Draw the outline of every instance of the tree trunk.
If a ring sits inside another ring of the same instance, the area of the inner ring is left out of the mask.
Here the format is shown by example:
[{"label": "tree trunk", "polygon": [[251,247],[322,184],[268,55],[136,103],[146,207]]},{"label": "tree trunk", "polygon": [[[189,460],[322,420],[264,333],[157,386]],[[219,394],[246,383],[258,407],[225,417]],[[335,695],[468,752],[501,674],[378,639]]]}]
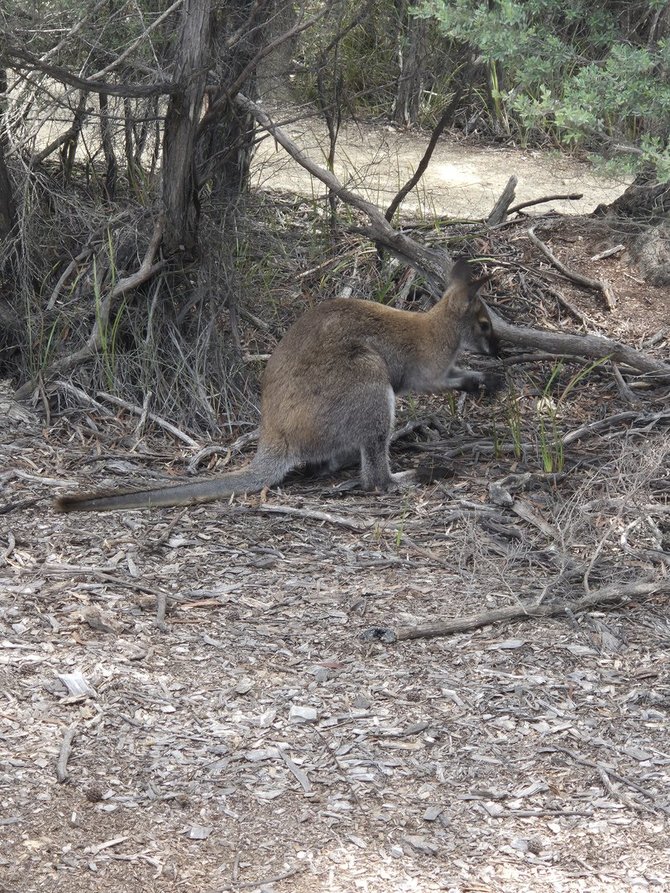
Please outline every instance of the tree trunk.
[{"label": "tree trunk", "polygon": [[[268,20],[272,21],[275,4],[270,0],[238,0],[237,4],[230,4],[229,12],[225,22],[216,23],[211,44],[215,47],[215,78],[221,89],[209,99],[215,105],[222,102],[232,84],[254,99],[258,97],[257,77],[255,67],[248,72],[243,82],[238,83],[247,68],[264,44]],[[255,136],[254,117],[243,113],[232,101],[228,101],[221,112],[209,126],[199,148],[199,155],[206,161],[199,178],[211,180],[213,197],[225,204],[235,200],[247,186]],[[230,30],[242,31],[249,20],[255,24],[253,28],[246,28],[245,35],[230,48],[227,44]]]},{"label": "tree trunk", "polygon": [[392,121],[401,126],[410,127],[418,123],[423,88],[424,62],[428,29],[428,20],[411,15],[411,10],[418,5],[417,0],[402,0],[396,4],[400,21],[400,32],[398,46],[399,75],[392,113]]},{"label": "tree trunk", "polygon": [[175,78],[183,89],[171,96],[166,114],[163,147],[163,205],[165,216],[164,244],[168,252],[183,250],[189,258],[196,255],[198,246],[199,203],[195,166],[195,144],[210,63],[211,17],[211,0],[186,0],[182,8],[181,29],[176,57]]},{"label": "tree trunk", "polygon": [[[15,222],[15,206],[11,184],[5,160],[6,137],[3,128],[0,132],[0,240],[4,240],[9,234]],[[4,110],[5,95],[7,87],[6,69],[0,69],[0,111]]]}]

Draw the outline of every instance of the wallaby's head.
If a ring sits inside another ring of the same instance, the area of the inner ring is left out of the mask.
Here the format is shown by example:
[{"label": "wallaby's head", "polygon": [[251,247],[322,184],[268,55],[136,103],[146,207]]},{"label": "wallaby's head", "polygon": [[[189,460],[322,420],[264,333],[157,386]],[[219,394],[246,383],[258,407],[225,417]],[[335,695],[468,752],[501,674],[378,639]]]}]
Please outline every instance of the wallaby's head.
[{"label": "wallaby's head", "polygon": [[450,283],[443,298],[448,304],[449,314],[460,335],[460,345],[463,349],[484,355],[499,356],[499,341],[494,332],[489,314],[484,304],[478,295],[479,289],[489,280],[488,276],[473,280],[468,262],[459,258],[452,267]]}]

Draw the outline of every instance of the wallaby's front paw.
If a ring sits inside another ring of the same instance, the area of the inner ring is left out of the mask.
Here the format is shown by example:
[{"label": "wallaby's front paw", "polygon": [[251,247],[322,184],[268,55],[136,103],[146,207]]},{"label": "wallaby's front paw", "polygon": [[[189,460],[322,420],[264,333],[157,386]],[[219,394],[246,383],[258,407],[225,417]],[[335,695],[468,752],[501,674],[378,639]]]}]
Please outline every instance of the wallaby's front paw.
[{"label": "wallaby's front paw", "polygon": [[482,384],[483,389],[486,396],[493,396],[505,388],[505,378],[503,374],[499,372],[485,372]]}]

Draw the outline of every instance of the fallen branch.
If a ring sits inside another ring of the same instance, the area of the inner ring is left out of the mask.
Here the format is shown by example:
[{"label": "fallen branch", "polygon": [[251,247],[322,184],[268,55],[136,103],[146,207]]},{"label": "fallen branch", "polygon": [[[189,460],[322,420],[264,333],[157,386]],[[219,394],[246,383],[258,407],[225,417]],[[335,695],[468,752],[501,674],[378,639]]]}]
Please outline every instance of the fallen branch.
[{"label": "fallen branch", "polygon": [[419,244],[403,233],[397,232],[386,219],[384,215],[375,205],[344,186],[334,174],[312,161],[282,129],[276,125],[262,109],[240,92],[235,98],[236,104],[255,119],[287,152],[298,164],[326,185],[328,189],[346,204],[364,213],[373,224],[361,231],[372,240],[381,243],[388,251],[418,269],[425,278],[436,296],[442,293],[452,264],[448,253],[441,249],[433,249]]},{"label": "fallen branch", "polygon": [[491,317],[495,331],[502,340],[517,347],[530,348],[555,354],[564,354],[599,359],[609,358],[617,364],[623,364],[637,371],[670,381],[670,365],[652,358],[640,351],[603,336],[560,333],[511,325],[504,320],[489,307]]},{"label": "fallen branch", "polygon": [[410,639],[440,637],[468,631],[490,625],[510,621],[555,616],[566,613],[575,613],[606,604],[620,604],[629,599],[641,596],[647,596],[660,591],[670,591],[670,580],[653,583],[637,583],[625,585],[613,585],[593,592],[573,602],[556,602],[551,604],[523,603],[500,608],[485,612],[464,616],[451,621],[408,627],[402,627],[395,631],[389,628],[373,628],[364,632],[361,637],[366,641],[380,641],[391,643]]},{"label": "fallen branch", "polygon": [[654,424],[659,421],[670,421],[670,412],[662,412],[646,414],[633,411],[625,411],[587,424],[564,435],[562,442],[564,446],[613,428],[630,421],[647,425]]},{"label": "fallen branch", "polygon": [[528,235],[531,240],[549,260],[553,266],[569,279],[579,285],[593,290],[600,291],[603,295],[607,309],[613,311],[616,305],[616,298],[612,288],[606,280],[595,280],[572,271],[556,258],[545,243],[541,241],[534,231],[536,227],[531,227],[528,231]]},{"label": "fallen branch", "polygon": [[521,202],[509,208],[507,212],[508,215],[519,211],[525,208],[552,201],[561,200],[581,200],[583,197],[583,193],[571,193],[569,194],[555,194]]},{"label": "fallen branch", "polygon": [[[562,753],[583,766],[595,769],[600,773],[609,776],[620,783],[636,791],[654,802],[655,807],[666,814],[670,814],[670,809],[667,805],[658,802],[656,795],[649,790],[641,786],[637,783],[617,773],[610,767],[600,762],[593,761],[583,757],[570,749],[558,746],[543,747],[539,749],[537,753]],[[638,804],[629,804],[638,809]]]},{"label": "fallen branch", "polygon": [[154,413],[147,410],[146,407],[140,407],[115,396],[104,392],[98,392],[97,397],[113,404],[130,412],[135,415],[149,419],[156,424],[169,432],[188,446],[194,449],[200,449],[200,444],[188,435],[166,420]]},{"label": "fallen branch", "polygon": [[56,775],[58,783],[63,783],[67,781],[69,776],[67,765],[72,749],[72,744],[76,731],[76,727],[70,727],[65,732],[59,753],[56,766]]},{"label": "fallen branch", "polygon": [[322,511],[288,506],[274,505],[259,505],[251,510],[263,514],[276,514],[285,515],[324,522],[360,533],[369,530],[373,525],[372,520],[361,521],[345,516],[328,513]]}]

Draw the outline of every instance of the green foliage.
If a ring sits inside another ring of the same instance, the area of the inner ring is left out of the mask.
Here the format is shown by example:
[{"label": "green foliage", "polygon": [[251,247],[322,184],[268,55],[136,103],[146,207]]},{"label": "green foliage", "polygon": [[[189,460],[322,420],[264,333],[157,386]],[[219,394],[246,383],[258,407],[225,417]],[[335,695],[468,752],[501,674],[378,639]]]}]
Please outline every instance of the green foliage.
[{"label": "green foliage", "polygon": [[670,180],[668,137],[670,133],[670,36],[656,29],[657,18],[652,14],[664,5],[660,0],[650,0],[636,4],[597,0],[566,3],[562,0],[495,0],[489,3],[472,0],[423,0],[417,14],[435,19],[444,35],[451,41],[468,46],[496,73],[490,80],[492,113],[524,139],[539,133],[569,145],[596,148],[620,142],[630,145],[637,168],[653,166],[661,180]]},{"label": "green foliage", "polygon": [[596,369],[609,361],[609,356],[589,363],[574,374],[562,390],[556,391],[564,365],[560,362],[555,365],[536,405],[538,425],[538,449],[543,468],[546,473],[561,472],[565,463],[563,436],[559,422],[561,412],[568,398],[577,385],[588,377]]}]

